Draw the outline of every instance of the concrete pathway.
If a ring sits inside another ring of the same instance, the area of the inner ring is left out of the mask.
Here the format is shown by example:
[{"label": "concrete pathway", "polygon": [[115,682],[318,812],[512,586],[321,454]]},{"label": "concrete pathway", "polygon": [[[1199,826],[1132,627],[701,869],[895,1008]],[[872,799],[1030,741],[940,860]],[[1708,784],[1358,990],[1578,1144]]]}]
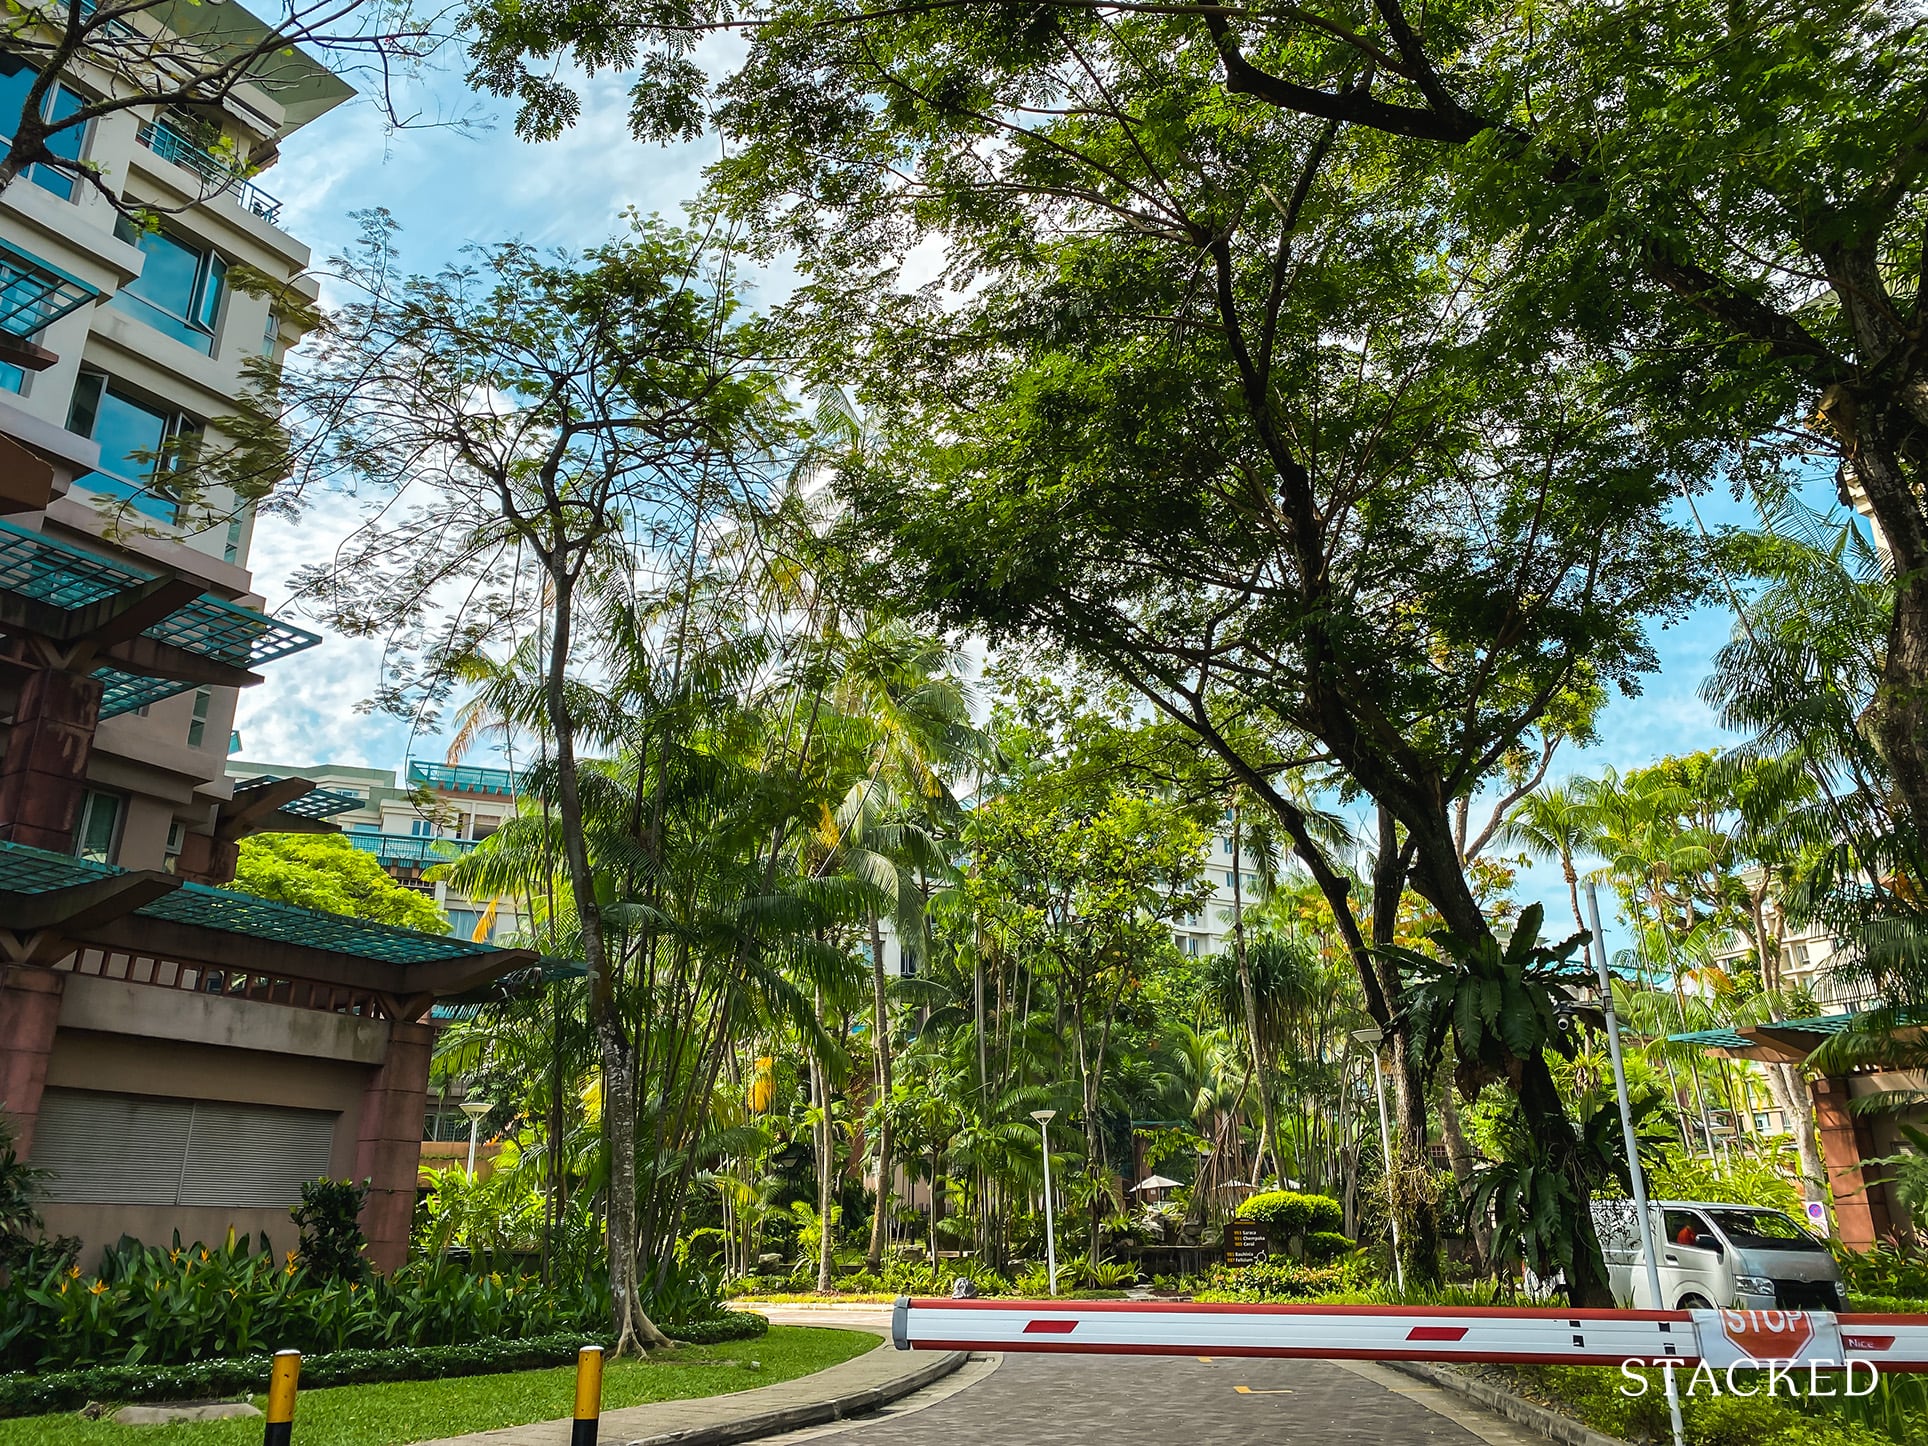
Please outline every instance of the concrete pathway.
[{"label": "concrete pathway", "polygon": [[[601,1417],[598,1446],[728,1446],[872,1412],[938,1381],[965,1363],[963,1353],[898,1352],[882,1339],[876,1349],[825,1370],[776,1384],[726,1395],[656,1403],[607,1411]],[[770,1308],[767,1312],[776,1323],[830,1326],[888,1334],[889,1306]],[[496,1429],[440,1440],[425,1446],[569,1446],[572,1423],[566,1419]]]}]

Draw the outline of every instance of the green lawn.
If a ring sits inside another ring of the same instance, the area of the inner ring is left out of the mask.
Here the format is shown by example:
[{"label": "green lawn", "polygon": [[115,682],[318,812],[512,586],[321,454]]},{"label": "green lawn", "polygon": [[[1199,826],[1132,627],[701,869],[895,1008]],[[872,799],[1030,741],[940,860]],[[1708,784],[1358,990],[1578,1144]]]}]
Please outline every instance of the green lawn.
[{"label": "green lawn", "polygon": [[[402,1382],[301,1391],[292,1433],[295,1446],[387,1446],[570,1416],[573,1404],[573,1365],[554,1369],[423,1382]],[[610,1362],[604,1380],[604,1411],[651,1402],[725,1394],[786,1380],[834,1365],[878,1346],[875,1333],[810,1327],[776,1326],[760,1339],[667,1351],[647,1360]],[[69,1414],[0,1420],[0,1446],[258,1446],[262,1433],[260,1418],[158,1427],[126,1427]]]}]

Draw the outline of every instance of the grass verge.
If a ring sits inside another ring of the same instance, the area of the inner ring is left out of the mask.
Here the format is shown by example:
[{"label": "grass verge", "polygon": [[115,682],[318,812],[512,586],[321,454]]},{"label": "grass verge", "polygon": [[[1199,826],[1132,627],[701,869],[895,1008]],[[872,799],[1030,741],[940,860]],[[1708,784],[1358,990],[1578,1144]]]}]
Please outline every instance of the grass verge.
[{"label": "grass verge", "polygon": [[[566,1417],[572,1411],[574,1368],[561,1368],[444,1380],[357,1385],[302,1392],[297,1401],[294,1437],[299,1446],[389,1446]],[[838,1364],[879,1345],[877,1336],[868,1332],[780,1325],[758,1339],[663,1352],[649,1359],[612,1361],[604,1372],[604,1411],[654,1402],[721,1395],[788,1380]],[[176,1425],[129,1427],[67,1414],[0,1420],[0,1446],[257,1446],[263,1430],[259,1418]]]}]

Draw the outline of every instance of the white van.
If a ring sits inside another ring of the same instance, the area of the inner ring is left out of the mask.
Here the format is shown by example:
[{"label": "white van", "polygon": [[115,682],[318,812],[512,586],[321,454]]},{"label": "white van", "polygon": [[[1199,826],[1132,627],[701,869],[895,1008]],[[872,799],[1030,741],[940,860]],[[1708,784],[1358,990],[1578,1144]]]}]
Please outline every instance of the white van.
[{"label": "white van", "polygon": [[1653,1301],[1634,1208],[1631,1201],[1595,1200],[1593,1212],[1616,1300],[1637,1309],[1688,1309],[1717,1307],[1840,1311],[1846,1308],[1845,1284],[1828,1245],[1782,1211],[1758,1207],[1706,1201],[1649,1201],[1659,1259],[1660,1301]]}]

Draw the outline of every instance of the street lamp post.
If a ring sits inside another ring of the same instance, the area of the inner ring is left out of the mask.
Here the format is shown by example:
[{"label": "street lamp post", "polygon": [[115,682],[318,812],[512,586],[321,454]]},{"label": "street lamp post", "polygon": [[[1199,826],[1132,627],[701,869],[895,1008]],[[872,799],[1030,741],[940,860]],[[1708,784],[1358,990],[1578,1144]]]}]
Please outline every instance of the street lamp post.
[{"label": "street lamp post", "polygon": [[475,1174],[478,1133],[480,1121],[493,1109],[492,1103],[478,1100],[465,1100],[460,1107],[471,1123],[467,1170],[468,1175],[473,1178]]},{"label": "street lamp post", "polygon": [[1044,1203],[1047,1244],[1047,1260],[1050,1296],[1058,1295],[1051,1174],[1049,1158],[1048,1125],[1055,1116],[1056,1110],[1042,1109],[1031,1112],[1031,1116],[1039,1125],[1041,1136],[1044,1180]]},{"label": "street lamp post", "polygon": [[[1590,952],[1595,962],[1627,1159],[1638,1231],[1646,1264],[1651,1309],[1663,1309],[1656,1243],[1645,1187],[1644,1174],[1626,1080],[1605,938],[1601,923],[1596,884],[1590,879],[1587,884],[1587,900],[1593,940]],[[1662,1369],[1675,1446],[1682,1446],[1684,1435],[1682,1415],[1671,1367]]]},{"label": "street lamp post", "polygon": [[1400,1241],[1397,1209],[1392,1197],[1393,1169],[1388,1116],[1380,1057],[1380,1045],[1383,1039],[1383,1031],[1375,1027],[1352,1031],[1351,1038],[1356,1042],[1367,1045],[1372,1051],[1372,1070],[1375,1084],[1385,1177],[1388,1189],[1388,1212],[1392,1236],[1394,1269],[1398,1288],[1403,1295],[1405,1285],[1400,1250]]}]

